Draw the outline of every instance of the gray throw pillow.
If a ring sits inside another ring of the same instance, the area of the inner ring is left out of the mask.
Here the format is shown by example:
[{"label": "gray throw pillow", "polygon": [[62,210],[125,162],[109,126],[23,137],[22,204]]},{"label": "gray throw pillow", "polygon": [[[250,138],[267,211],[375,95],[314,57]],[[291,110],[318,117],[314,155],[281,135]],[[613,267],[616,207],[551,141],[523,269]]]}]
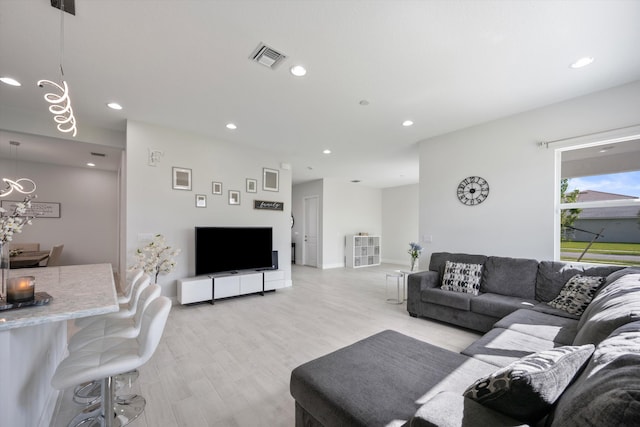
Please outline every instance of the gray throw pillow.
[{"label": "gray throw pillow", "polygon": [[442,289],[456,292],[469,293],[474,295],[478,295],[480,287],[480,281],[482,277],[482,264],[471,264],[446,261],[442,282]]},{"label": "gray throw pillow", "polygon": [[547,304],[555,308],[560,309],[572,314],[580,316],[591,302],[600,286],[605,282],[606,278],[598,276],[583,276],[578,274],[570,278],[560,291],[559,295]]},{"label": "gray throw pillow", "polygon": [[582,346],[568,346],[555,348],[526,356],[498,370],[486,377],[480,378],[462,394],[466,397],[472,399],[490,408],[510,416],[515,419],[530,423],[534,423],[546,415],[558,398],[585,364],[593,352],[595,347],[590,344]]}]

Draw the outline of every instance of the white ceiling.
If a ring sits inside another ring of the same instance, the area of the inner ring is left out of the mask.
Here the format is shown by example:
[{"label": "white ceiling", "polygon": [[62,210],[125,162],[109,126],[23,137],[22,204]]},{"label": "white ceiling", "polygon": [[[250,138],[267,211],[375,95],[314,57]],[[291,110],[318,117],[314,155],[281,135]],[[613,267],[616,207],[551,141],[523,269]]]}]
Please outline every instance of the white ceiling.
[{"label": "white ceiling", "polygon": [[[87,141],[88,128],[104,128],[124,131],[126,118],[204,134],[216,139],[273,150],[292,166],[294,183],[328,176],[343,180],[361,179],[364,186],[386,187],[418,182],[417,142],[430,137],[640,79],[640,1],[481,1],[332,1],[76,0],[76,16],[65,15],[64,69],[78,123],[78,141]],[[54,126],[36,81],[42,79],[59,80],[60,12],[50,6],[50,0],[0,0],[0,76],[9,75],[24,83],[19,89],[0,84],[0,107],[29,114]],[[273,71],[250,61],[248,57],[261,41],[289,57]],[[568,64],[583,56],[595,56],[593,65],[574,71]],[[295,79],[287,69],[298,63],[308,67],[307,77]],[[125,107],[121,112],[108,110],[104,104],[116,100]],[[409,128],[400,126],[405,118],[416,122]],[[229,132],[225,123],[235,122],[239,129]],[[321,154],[326,147],[332,150],[332,155]]]}]

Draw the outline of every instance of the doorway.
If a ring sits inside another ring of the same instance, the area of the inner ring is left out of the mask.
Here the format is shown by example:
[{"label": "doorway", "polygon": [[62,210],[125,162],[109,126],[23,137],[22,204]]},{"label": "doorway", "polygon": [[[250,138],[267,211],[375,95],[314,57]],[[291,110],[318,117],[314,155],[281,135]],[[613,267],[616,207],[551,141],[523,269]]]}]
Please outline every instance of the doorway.
[{"label": "doorway", "polygon": [[314,267],[318,268],[318,210],[319,200],[318,196],[304,197],[304,214],[303,233],[304,237],[303,252],[303,265]]}]

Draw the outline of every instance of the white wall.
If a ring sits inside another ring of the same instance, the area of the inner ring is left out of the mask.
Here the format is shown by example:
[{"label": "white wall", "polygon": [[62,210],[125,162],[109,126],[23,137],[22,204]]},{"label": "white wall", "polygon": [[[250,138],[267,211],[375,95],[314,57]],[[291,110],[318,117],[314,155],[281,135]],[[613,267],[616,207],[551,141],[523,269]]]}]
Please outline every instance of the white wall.
[{"label": "white wall", "polygon": [[[231,143],[189,133],[141,123],[129,121],[127,125],[127,140],[126,209],[127,213],[126,248],[128,260],[132,262],[132,254],[140,244],[139,238],[141,234],[160,233],[164,235],[171,246],[181,249],[176,269],[168,275],[158,277],[164,295],[176,296],[176,279],[195,275],[194,226],[273,226],[273,249],[279,251],[279,267],[285,271],[285,278],[290,282],[290,245],[291,175],[289,170],[279,170],[279,192],[262,191],[262,176],[263,168],[279,169],[281,159],[270,153],[254,149],[240,148]],[[171,184],[173,166],[192,169],[192,191],[173,190]],[[254,210],[253,199],[284,202],[284,211]],[[155,167],[147,165],[148,149],[159,150],[164,153],[159,164]],[[228,205],[228,190],[238,190],[241,194],[241,205]],[[258,193],[246,193],[246,178],[258,179]],[[195,208],[195,194],[204,194],[207,198],[207,208]],[[213,195],[211,189],[212,181],[223,182],[223,195]],[[246,250],[252,250],[249,241]]]},{"label": "white wall", "polygon": [[[60,261],[64,265],[96,263],[111,263],[116,270],[118,266],[118,235],[117,231],[118,215],[118,194],[117,173],[92,169],[71,167],[0,159],[0,176],[13,175],[16,169],[21,177],[26,177],[36,181],[36,201],[61,203],[61,218],[39,218],[34,220],[32,225],[25,225],[22,233],[14,236],[14,242],[39,242],[42,250],[48,250],[56,244],[65,244]],[[21,197],[8,196],[7,199],[22,201]]]},{"label": "white wall", "polygon": [[[345,236],[362,232],[366,232],[370,235],[382,235],[382,220],[381,207],[382,201],[381,190],[368,187],[335,179],[324,179],[323,198],[323,259],[322,268],[336,268],[345,266]],[[384,256],[384,239],[381,243],[381,251]]]},{"label": "white wall", "polygon": [[[605,131],[638,124],[640,120],[640,81],[631,84],[600,92],[426,140],[420,143],[420,236],[433,235],[433,243],[426,244],[423,260],[435,251],[463,252],[543,259],[553,259],[555,242],[554,233],[556,185],[555,170],[555,149],[538,147],[537,143]],[[456,188],[461,180],[470,175],[480,175],[488,181],[491,191],[486,201],[480,205],[471,207],[462,205],[456,197]]]},{"label": "white wall", "polygon": [[323,220],[323,180],[315,180],[304,183],[294,185],[292,191],[292,214],[294,217],[294,225],[291,231],[292,242],[296,243],[296,264],[300,265],[304,264],[303,252],[304,238],[304,199],[308,197],[318,197],[318,235],[319,235],[317,251],[318,251],[318,266],[322,266],[322,252],[323,244],[322,240]]},{"label": "white wall", "polygon": [[409,242],[419,242],[419,184],[401,186],[382,189],[382,249],[383,262],[410,266],[410,260],[408,253]]}]

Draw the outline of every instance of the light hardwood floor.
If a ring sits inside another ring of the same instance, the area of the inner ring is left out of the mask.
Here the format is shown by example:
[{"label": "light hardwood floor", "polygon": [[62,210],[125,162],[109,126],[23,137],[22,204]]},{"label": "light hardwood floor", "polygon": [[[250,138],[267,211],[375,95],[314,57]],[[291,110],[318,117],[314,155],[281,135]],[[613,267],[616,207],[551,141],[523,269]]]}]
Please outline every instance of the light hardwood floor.
[{"label": "light hardwood floor", "polygon": [[[140,377],[131,389],[147,399],[146,409],[140,418],[131,423],[131,427],[215,426],[292,426],[294,422],[294,402],[289,393],[289,378],[292,369],[301,364],[385,329],[391,329],[454,351],[460,351],[480,336],[475,333],[436,322],[409,317],[405,305],[387,304],[385,275],[401,266],[387,265],[357,269],[336,269],[322,270],[308,267],[292,266],[293,287],[266,294],[246,296],[216,302],[213,306],[207,303],[188,306],[177,305],[172,308],[161,343],[151,360],[140,369]],[[66,390],[51,427],[64,427],[80,408],[70,401],[70,391]]]}]

